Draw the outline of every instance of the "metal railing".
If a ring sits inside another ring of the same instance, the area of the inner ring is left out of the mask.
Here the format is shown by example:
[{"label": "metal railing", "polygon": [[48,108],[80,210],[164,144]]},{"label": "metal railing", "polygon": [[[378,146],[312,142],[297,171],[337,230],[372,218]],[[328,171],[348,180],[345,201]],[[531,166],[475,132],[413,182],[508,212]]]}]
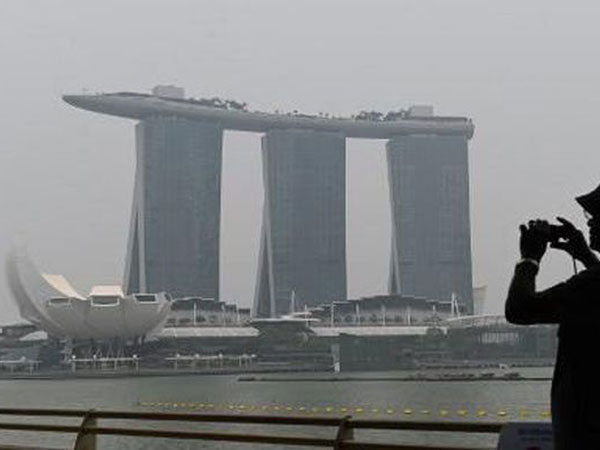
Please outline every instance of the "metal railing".
[{"label": "metal railing", "polygon": [[[384,443],[356,441],[354,430],[375,430],[431,432],[477,433],[498,434],[505,424],[501,423],[430,422],[355,419],[351,417],[313,417],[257,415],[211,414],[195,414],[133,411],[92,410],[70,409],[30,409],[0,408],[0,416],[29,417],[80,418],[80,425],[14,422],[0,421],[0,430],[8,430],[26,432],[68,433],[77,435],[73,450],[97,450],[97,436],[119,436],[229,442],[234,443],[271,444],[342,449],[384,450],[389,449],[418,450],[465,450],[465,447],[404,445],[397,443]],[[335,435],[330,437],[314,437],[307,433],[303,436],[295,435],[241,433],[229,432],[176,430],[156,427],[148,428],[98,425],[100,419],[105,420],[151,421],[200,423],[284,425],[314,427],[328,427],[336,429]],[[24,447],[3,447],[0,443],[0,448],[26,448]]]}]

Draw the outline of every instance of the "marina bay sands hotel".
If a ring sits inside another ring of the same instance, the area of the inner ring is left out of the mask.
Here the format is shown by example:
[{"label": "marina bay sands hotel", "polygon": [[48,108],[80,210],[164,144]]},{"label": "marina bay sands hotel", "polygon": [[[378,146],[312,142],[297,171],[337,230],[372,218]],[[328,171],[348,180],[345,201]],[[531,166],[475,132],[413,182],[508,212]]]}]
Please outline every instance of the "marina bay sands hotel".
[{"label": "marina bay sands hotel", "polygon": [[298,308],[347,299],[346,234],[346,138],[386,139],[386,145],[392,228],[389,293],[445,300],[455,297],[469,313],[473,311],[470,236],[469,203],[468,142],[475,128],[468,118],[434,116],[429,108],[415,108],[392,119],[377,117],[332,118],[299,114],[277,114],[248,111],[244,104],[185,99],[181,88],[163,86],[155,88],[152,95],[127,92],[90,95],[67,95],[63,97],[67,103],[82,109],[135,120],[137,160],[124,281],[125,293],[168,292],[174,297],[192,297],[219,298],[219,267],[222,147],[224,130],[240,130],[262,133],[262,161],[264,184],[264,208],[254,309],[257,317],[275,317],[289,313],[292,296]]}]

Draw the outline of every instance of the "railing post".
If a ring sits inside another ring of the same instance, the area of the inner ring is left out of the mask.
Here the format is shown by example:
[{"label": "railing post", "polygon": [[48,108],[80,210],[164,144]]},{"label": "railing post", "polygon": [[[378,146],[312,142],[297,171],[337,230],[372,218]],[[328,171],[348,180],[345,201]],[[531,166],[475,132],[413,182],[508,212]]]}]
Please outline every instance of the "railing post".
[{"label": "railing post", "polygon": [[97,450],[97,434],[89,434],[86,432],[88,427],[95,427],[97,424],[97,419],[94,415],[94,410],[92,409],[87,412],[84,416],[74,445],[74,450]]},{"label": "railing post", "polygon": [[351,416],[348,415],[341,419],[338,429],[334,445],[334,450],[339,450],[343,449],[344,442],[354,440],[354,430],[348,426],[348,422],[351,420]]}]

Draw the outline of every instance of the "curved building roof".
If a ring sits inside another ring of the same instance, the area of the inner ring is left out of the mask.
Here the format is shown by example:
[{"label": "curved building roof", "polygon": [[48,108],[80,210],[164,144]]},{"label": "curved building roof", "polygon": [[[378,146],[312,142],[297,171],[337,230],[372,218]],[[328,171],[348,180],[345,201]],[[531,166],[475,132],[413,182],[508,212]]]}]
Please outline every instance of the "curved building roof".
[{"label": "curved building roof", "polygon": [[194,120],[218,123],[222,128],[242,131],[263,132],[275,129],[292,129],[342,133],[345,137],[356,138],[389,139],[395,136],[414,134],[455,135],[471,138],[475,127],[470,119],[462,117],[409,117],[391,121],[379,121],[359,120],[348,118],[331,118],[302,115],[279,114],[212,107],[201,104],[197,101],[163,97],[137,93],[108,93],[91,95],[63,95],[64,101],[78,108],[105,114],[135,119],[158,115],[176,116]]},{"label": "curved building roof", "polygon": [[164,293],[156,294],[135,294],[123,296],[120,286],[95,286],[88,297],[81,296],[62,275],[49,275],[41,273],[33,264],[24,250],[20,249],[10,253],[7,260],[6,269],[9,286],[20,312],[21,316],[52,336],[76,339],[94,339],[131,338],[147,334],[163,323],[170,309],[170,304]]}]

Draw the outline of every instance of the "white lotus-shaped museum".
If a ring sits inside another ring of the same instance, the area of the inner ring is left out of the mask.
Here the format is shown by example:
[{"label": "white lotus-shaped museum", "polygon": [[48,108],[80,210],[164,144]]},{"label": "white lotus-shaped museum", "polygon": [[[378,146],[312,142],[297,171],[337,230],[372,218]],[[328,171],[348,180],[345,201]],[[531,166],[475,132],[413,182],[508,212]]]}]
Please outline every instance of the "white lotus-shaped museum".
[{"label": "white lotus-shaped museum", "polygon": [[52,275],[41,273],[31,261],[24,250],[15,250],[9,255],[6,266],[9,285],[22,317],[47,332],[49,336],[76,339],[111,339],[115,338],[128,339],[141,337],[162,326],[170,309],[170,301],[165,293],[149,293],[125,295],[120,286],[94,286],[87,297],[80,295],[62,275]]}]

